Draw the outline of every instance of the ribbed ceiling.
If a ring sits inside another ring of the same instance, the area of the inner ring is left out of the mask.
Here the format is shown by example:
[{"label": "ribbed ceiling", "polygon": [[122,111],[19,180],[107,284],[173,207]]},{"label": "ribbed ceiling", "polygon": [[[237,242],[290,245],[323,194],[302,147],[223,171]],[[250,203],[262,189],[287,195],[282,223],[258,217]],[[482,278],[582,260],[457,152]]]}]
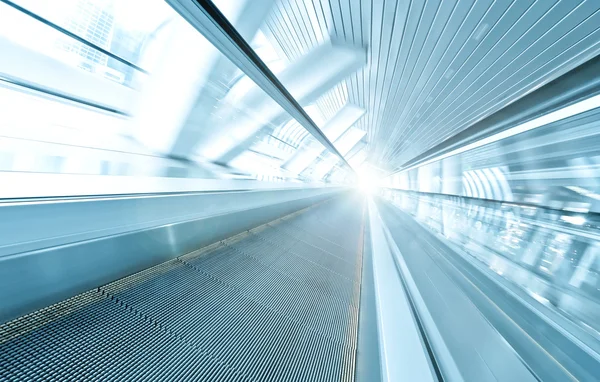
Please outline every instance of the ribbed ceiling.
[{"label": "ribbed ceiling", "polygon": [[594,56],[600,51],[600,1],[556,0],[465,0],[453,1],[431,0],[278,0],[266,23],[269,38],[291,61],[328,39],[340,40],[368,47],[369,60],[365,68],[350,77],[318,101],[325,117],[329,118],[347,101],[365,108],[368,112],[356,125],[367,132],[369,163],[387,169],[394,169],[416,156]]}]

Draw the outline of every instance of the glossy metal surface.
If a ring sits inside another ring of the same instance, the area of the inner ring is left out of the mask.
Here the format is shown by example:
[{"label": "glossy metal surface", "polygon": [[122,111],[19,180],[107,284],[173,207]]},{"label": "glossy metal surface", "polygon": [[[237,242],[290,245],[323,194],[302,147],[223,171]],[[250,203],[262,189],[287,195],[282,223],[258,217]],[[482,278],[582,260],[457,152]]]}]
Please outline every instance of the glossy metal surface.
[{"label": "glossy metal surface", "polygon": [[[10,352],[0,352],[0,380],[8,364],[16,378],[80,379],[92,363],[96,379],[166,379],[278,380],[430,380],[471,381],[596,380],[600,362],[600,75],[600,3],[596,0],[420,0],[402,1],[336,0],[76,0],[53,3],[41,0],[0,1],[0,322],[61,302],[0,330],[0,345],[11,340]],[[257,236],[223,252],[231,257],[185,263],[181,255],[342,194],[355,179],[348,163],[355,167],[366,192],[376,192],[377,178],[395,172],[383,181],[385,201],[370,202],[369,228],[361,227],[364,196],[288,224],[271,224]],[[60,362],[84,359],[82,368]]]},{"label": "glossy metal surface", "polygon": [[0,205],[0,224],[4,233],[0,243],[0,299],[2,303],[0,321],[8,320],[181,255],[322,201],[337,193],[332,189],[257,191],[153,196],[111,197],[104,198],[5,203]]},{"label": "glossy metal surface", "polygon": [[431,360],[417,323],[418,317],[416,317],[396,266],[395,261],[387,241],[379,213],[373,201],[369,199],[369,226],[371,238],[371,250],[376,308],[382,381],[389,382],[402,380],[437,381],[438,377],[431,364]]}]

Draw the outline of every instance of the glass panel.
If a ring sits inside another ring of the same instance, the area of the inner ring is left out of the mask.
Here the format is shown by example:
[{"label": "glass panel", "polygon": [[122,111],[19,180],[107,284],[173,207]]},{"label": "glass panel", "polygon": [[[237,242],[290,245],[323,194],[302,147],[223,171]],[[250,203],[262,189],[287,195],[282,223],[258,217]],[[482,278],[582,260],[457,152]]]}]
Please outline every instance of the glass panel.
[{"label": "glass panel", "polygon": [[468,258],[476,259],[510,283],[517,285],[539,302],[543,303],[568,317],[584,323],[586,327],[600,332],[600,294],[598,288],[598,244],[600,237],[597,230],[600,220],[596,214],[578,214],[527,205],[511,204],[444,195],[386,189],[384,193],[387,199],[409,213],[431,230],[447,239],[461,253]]},{"label": "glass panel", "polygon": [[[45,1],[22,0],[20,4],[61,26],[89,37],[95,27],[107,33],[92,42],[150,71],[148,75],[128,66],[116,65],[112,58],[5,4],[0,2],[0,42],[9,59],[0,61],[0,100],[4,108],[0,121],[0,174],[36,173],[173,178],[237,178],[276,181],[321,180],[310,173],[291,172],[282,167],[303,143],[318,148],[312,162],[317,162],[329,154],[306,130],[247,77],[240,78],[240,70],[175,12],[160,0],[142,1],[70,0],[62,7],[52,7]],[[89,18],[106,18],[101,23],[84,30],[76,30]],[[126,21],[141,8],[150,9],[145,20]],[[15,186],[0,197],[12,197],[19,191]],[[119,72],[117,78],[106,74],[105,67]],[[65,193],[71,186],[65,182]]]},{"label": "glass panel", "polygon": [[[143,64],[141,51],[144,45],[148,43],[164,25],[177,16],[175,12],[163,1],[125,0],[61,0],[59,7],[55,2],[44,0],[17,0],[14,2],[29,11],[106,50],[134,64]],[[109,72],[120,78],[131,76],[131,68],[88,47],[81,43],[68,40],[59,42],[55,47],[59,54],[61,50],[81,56],[90,70],[113,69]]]}]

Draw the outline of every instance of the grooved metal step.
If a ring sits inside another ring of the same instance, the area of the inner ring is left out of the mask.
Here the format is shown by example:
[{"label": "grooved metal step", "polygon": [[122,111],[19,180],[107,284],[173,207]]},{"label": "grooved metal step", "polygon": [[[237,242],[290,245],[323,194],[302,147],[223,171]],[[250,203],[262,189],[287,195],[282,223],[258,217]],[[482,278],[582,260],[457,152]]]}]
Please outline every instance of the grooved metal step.
[{"label": "grooved metal step", "polygon": [[289,381],[354,381],[362,257],[363,211],[350,199],[344,198],[328,202],[205,249],[179,258],[98,288],[0,326],[0,380],[14,381],[41,380],[134,380]]}]

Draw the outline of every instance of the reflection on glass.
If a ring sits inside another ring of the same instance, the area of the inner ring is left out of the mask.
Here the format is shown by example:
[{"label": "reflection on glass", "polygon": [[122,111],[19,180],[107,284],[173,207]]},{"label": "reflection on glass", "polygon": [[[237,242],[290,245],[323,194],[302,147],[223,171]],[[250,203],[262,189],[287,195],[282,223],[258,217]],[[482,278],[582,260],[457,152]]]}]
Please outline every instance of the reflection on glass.
[{"label": "reflection on glass", "polygon": [[[337,162],[307,131],[162,0],[67,0],[58,3],[41,0],[19,0],[15,3],[26,11],[0,3],[0,44],[4,57],[0,62],[0,101],[4,108],[0,121],[0,173],[47,173],[172,178],[237,178],[276,181],[322,181],[339,169]],[[254,43],[258,51],[280,72],[291,65],[280,57],[264,35],[257,32],[261,24],[257,20]],[[317,146],[318,151],[302,171],[290,171],[285,165],[303,145]],[[308,109],[317,120],[321,109],[313,105]],[[226,12],[239,12],[240,6],[230,3]],[[300,78],[297,84],[310,83]],[[31,16],[27,12],[39,16],[43,21]],[[82,40],[74,39],[69,32]]]},{"label": "reflection on glass", "polygon": [[[443,195],[385,189],[384,195],[400,208],[408,212],[432,231],[444,237],[472,261],[478,261],[499,275],[505,280],[523,289],[533,298],[560,312],[568,318],[582,324],[583,329],[593,332],[596,337],[600,332],[600,272],[598,259],[600,238],[596,226],[598,219],[595,215],[588,215],[585,223],[581,224],[581,219],[560,219],[566,212],[544,208]],[[581,216],[574,214],[568,216]]]},{"label": "reflection on glass", "polygon": [[[60,5],[54,2],[43,0],[16,0],[16,4],[72,33],[96,46],[100,47],[129,62],[144,67],[151,64],[143,61],[143,49],[162,27],[176,16],[172,9],[163,1],[123,0],[61,0]],[[39,39],[30,26],[19,23],[14,20],[5,20],[5,26],[14,32],[10,35],[23,45],[66,63],[116,82],[131,86],[135,72],[134,68],[99,51],[90,46],[63,35]],[[140,9],[145,10],[140,18]]]}]

